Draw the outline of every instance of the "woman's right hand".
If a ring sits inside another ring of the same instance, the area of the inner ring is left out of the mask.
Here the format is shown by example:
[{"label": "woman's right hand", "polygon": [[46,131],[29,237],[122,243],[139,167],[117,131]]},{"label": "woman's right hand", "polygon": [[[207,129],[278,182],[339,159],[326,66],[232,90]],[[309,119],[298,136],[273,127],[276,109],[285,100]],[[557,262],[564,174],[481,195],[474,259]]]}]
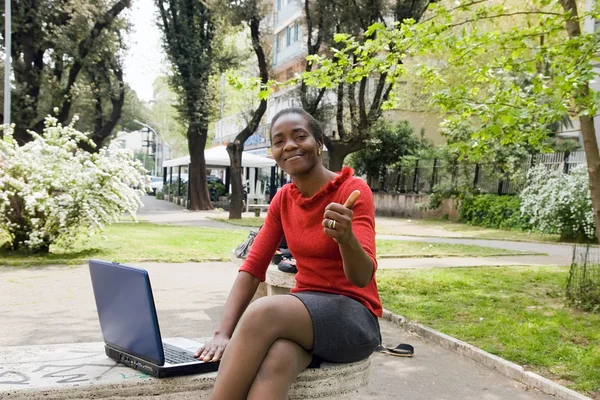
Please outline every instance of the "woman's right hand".
[{"label": "woman's right hand", "polygon": [[200,361],[209,362],[215,362],[221,359],[227,345],[228,345],[230,338],[225,336],[215,335],[212,340],[207,343],[203,346],[199,348],[194,357],[199,359]]}]

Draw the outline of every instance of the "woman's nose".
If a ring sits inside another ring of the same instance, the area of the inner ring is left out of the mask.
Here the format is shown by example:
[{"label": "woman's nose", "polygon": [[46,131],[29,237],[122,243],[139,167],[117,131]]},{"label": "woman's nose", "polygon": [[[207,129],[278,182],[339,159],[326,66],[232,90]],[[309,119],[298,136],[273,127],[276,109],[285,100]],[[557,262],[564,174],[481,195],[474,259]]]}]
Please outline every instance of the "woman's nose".
[{"label": "woman's nose", "polygon": [[293,139],[294,138],[290,138],[286,140],[284,147],[284,151],[287,151],[292,150],[298,147],[296,143]]}]

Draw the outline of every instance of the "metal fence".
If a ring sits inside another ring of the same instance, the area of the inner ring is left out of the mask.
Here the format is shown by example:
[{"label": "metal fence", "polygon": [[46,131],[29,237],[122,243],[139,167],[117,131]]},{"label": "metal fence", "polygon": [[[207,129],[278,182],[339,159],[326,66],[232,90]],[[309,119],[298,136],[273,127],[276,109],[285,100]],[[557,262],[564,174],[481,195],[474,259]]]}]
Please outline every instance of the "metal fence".
[{"label": "metal fence", "polygon": [[496,165],[483,163],[476,164],[438,159],[418,159],[410,165],[399,169],[389,169],[385,177],[380,177],[379,188],[373,187],[386,192],[405,193],[428,194],[436,187],[443,187],[447,189],[456,189],[469,187],[474,191],[482,193],[492,193],[502,195],[510,195],[519,193],[525,185],[525,178],[529,169],[536,165],[542,164],[552,168],[560,168],[567,174],[577,165],[585,164],[585,151],[570,152],[560,152],[549,154],[542,154],[525,157],[514,165],[514,171],[510,174],[511,178]]}]

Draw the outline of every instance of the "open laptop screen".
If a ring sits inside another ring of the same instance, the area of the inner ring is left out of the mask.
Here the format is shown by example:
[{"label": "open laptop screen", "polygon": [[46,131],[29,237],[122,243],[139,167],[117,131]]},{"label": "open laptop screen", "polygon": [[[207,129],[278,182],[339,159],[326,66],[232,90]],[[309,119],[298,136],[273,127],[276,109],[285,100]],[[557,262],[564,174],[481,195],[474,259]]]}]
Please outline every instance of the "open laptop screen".
[{"label": "open laptop screen", "polygon": [[91,279],[103,337],[106,343],[124,352],[138,357],[161,366],[164,364],[164,355],[155,307],[148,275],[146,271],[105,261],[95,260],[90,260],[89,264]]}]

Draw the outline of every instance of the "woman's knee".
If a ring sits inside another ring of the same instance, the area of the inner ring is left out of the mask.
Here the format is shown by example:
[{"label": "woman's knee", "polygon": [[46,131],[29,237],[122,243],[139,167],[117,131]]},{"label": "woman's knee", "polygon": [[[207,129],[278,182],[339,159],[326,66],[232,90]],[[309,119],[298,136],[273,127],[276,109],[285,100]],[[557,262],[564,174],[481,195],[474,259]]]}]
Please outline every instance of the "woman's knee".
[{"label": "woman's knee", "polygon": [[284,310],[284,308],[280,302],[276,301],[275,297],[264,297],[253,302],[244,313],[238,327],[242,330],[259,331],[264,334],[270,330],[277,330],[277,321],[281,321],[280,315]]},{"label": "woman's knee", "polygon": [[306,368],[310,363],[312,356],[307,352],[298,344],[292,341],[284,339],[278,339],[270,347],[259,369],[257,379],[274,379],[278,377],[290,379],[295,379],[296,375]]}]

